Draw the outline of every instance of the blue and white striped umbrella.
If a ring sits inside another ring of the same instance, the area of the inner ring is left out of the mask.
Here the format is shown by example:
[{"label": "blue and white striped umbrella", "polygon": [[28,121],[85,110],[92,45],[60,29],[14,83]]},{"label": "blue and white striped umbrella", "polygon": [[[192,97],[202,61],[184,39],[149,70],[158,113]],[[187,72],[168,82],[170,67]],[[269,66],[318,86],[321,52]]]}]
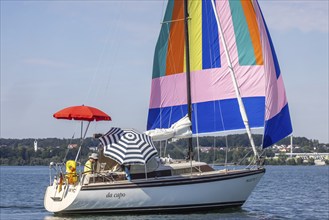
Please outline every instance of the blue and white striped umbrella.
[{"label": "blue and white striped umbrella", "polygon": [[136,131],[132,129],[111,128],[106,134],[99,138],[102,143],[104,147],[104,155],[111,158],[121,164],[127,165],[132,164],[146,164],[148,160],[157,155],[157,151],[150,136]]}]

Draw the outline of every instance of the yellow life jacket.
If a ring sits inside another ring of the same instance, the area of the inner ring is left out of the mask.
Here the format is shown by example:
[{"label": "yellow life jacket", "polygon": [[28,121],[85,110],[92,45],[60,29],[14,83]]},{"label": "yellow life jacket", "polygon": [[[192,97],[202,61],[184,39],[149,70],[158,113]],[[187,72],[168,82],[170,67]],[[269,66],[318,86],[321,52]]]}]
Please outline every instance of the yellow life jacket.
[{"label": "yellow life jacket", "polygon": [[75,184],[77,182],[78,178],[77,174],[76,173],[76,162],[73,160],[68,160],[66,163],[66,177],[68,181],[68,184]]}]

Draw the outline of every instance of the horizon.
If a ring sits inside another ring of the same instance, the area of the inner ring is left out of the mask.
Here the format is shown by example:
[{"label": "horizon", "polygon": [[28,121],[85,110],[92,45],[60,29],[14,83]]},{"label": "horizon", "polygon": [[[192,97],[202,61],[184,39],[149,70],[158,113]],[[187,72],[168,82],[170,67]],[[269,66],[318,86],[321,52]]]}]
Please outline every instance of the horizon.
[{"label": "horizon", "polygon": [[[64,138],[66,137],[61,138],[57,137],[51,137],[33,138],[3,138],[1,137],[0,139],[10,139],[21,140],[25,139],[27,140],[31,139],[32,140],[49,139],[74,140],[81,140],[81,138],[79,137],[72,138],[68,137]],[[319,140],[305,137],[299,136],[293,136],[293,138],[305,138],[310,141],[314,142],[315,141],[319,141],[319,144],[329,145],[329,143],[321,142]],[[284,138],[267,148],[271,148],[272,147],[277,146],[277,143],[284,140],[285,139],[290,139],[291,136],[288,136]],[[241,135],[247,135],[247,133],[242,133],[238,134],[229,134],[226,136]],[[210,136],[204,135],[203,136],[199,136],[198,138],[209,138],[214,136]],[[88,138],[92,138],[96,139],[92,136],[86,136],[85,139]],[[198,137],[195,135],[193,135],[193,138],[197,138]],[[218,137],[224,137],[224,135],[220,135],[222,136],[215,136]],[[255,135],[263,135],[261,134],[252,134]]]}]

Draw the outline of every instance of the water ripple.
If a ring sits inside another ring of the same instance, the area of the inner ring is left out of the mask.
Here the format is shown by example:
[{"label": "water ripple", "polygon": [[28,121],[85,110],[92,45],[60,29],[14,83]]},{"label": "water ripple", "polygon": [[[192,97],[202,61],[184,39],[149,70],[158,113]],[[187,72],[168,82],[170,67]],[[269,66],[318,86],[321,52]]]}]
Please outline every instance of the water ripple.
[{"label": "water ripple", "polygon": [[305,166],[268,166],[266,173],[254,191],[244,205],[240,208],[219,210],[218,212],[201,213],[174,215],[96,215],[56,216],[46,211],[43,205],[44,194],[47,186],[49,184],[48,167],[0,167],[1,171],[0,186],[0,219],[44,219],[48,220],[91,219],[135,220],[160,219],[176,220],[181,219],[197,220],[228,219],[248,219],[252,220],[256,219],[265,220],[298,219],[329,219],[329,167]]}]

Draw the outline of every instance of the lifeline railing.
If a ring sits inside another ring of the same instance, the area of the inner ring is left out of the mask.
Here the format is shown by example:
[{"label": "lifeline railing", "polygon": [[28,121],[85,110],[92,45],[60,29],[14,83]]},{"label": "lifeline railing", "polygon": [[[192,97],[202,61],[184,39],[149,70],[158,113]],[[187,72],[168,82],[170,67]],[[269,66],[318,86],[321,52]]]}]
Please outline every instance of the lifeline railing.
[{"label": "lifeline railing", "polygon": [[[77,183],[82,185],[84,181],[85,175],[86,173],[82,171],[77,171],[73,173],[67,172],[66,171],[65,166],[66,168],[65,163],[57,163],[51,162],[49,166],[49,184],[50,186],[55,183],[56,183],[58,186],[60,182],[60,178],[62,178],[62,184],[64,185],[71,184],[75,184]],[[94,171],[90,177],[90,178],[93,182],[95,182],[95,178],[99,177],[103,178],[103,182],[114,182],[115,180],[111,173],[107,173],[107,175],[103,174],[104,173]],[[72,178],[76,178],[75,180],[71,181],[67,180],[71,177]],[[80,162],[79,165],[80,167]]]}]

